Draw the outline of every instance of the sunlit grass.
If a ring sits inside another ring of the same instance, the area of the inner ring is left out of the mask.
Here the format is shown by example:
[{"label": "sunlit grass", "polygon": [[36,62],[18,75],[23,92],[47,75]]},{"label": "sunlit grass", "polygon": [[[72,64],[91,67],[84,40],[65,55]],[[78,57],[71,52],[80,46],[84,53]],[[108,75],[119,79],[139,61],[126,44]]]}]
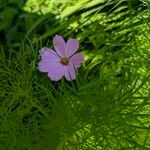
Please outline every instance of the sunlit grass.
[{"label": "sunlit grass", "polygon": [[[34,40],[30,37],[43,23],[42,21],[47,20],[48,16],[42,16],[29,28],[25,38],[21,42],[20,47],[6,47],[3,44],[0,48],[0,134],[0,149],[5,150],[64,150],[95,150],[138,149],[145,150],[150,148],[150,92],[150,76],[149,65],[150,47],[149,24],[147,20],[147,11],[139,12],[138,16],[132,16],[137,11],[133,9],[133,14],[128,9],[129,6],[121,1],[115,4],[107,13],[101,12],[101,8],[110,7],[113,2],[109,1],[101,6],[97,5],[97,1],[85,3],[84,9],[76,7],[75,11],[71,8],[75,6],[70,3],[69,7],[65,4],[61,4],[60,8],[64,8],[64,12],[69,8],[72,12],[63,13],[65,19],[61,19],[55,24],[40,36]],[[80,42],[80,51],[85,55],[85,62],[78,71],[76,80],[69,82],[64,79],[58,82],[52,82],[45,73],[40,73],[37,68],[39,60],[39,49],[46,46],[51,47],[52,37],[60,32],[65,37],[76,37]],[[47,14],[47,12],[38,12],[37,8],[43,1],[27,1],[28,7],[33,4],[37,6],[32,12]],[[61,14],[54,12],[56,18]],[[85,9],[95,6],[89,11]],[[134,24],[136,20],[140,23],[138,25]],[[118,6],[123,3],[123,7]],[[76,12],[81,11],[81,15]],[[123,9],[125,12],[120,13]],[[119,19],[123,17],[121,21]]]}]

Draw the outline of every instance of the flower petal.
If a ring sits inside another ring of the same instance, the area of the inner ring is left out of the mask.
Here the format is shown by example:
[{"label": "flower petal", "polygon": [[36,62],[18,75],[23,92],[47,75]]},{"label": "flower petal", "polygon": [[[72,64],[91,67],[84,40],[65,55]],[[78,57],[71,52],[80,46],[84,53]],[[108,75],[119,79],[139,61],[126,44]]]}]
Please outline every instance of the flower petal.
[{"label": "flower petal", "polygon": [[75,68],[79,68],[81,65],[81,64],[84,60],[84,58],[82,54],[80,53],[78,53],[74,55],[70,58],[69,62],[70,60],[70,64],[71,62]]},{"label": "flower petal", "polygon": [[38,67],[39,71],[44,72],[48,72],[48,66],[46,62],[42,60],[38,63]]},{"label": "flower petal", "polygon": [[65,73],[65,68],[62,64],[58,63],[60,64],[57,63],[54,63],[52,67],[50,68],[49,69],[48,76],[49,76],[51,80],[56,81],[60,80],[64,75]]},{"label": "flower petal", "polygon": [[56,51],[59,56],[64,57],[65,57],[66,49],[66,45],[64,39],[63,40],[62,36],[56,35],[53,39],[53,44]]},{"label": "flower petal", "polygon": [[42,59],[46,61],[44,62],[58,62],[59,61],[60,63],[60,58],[55,51],[48,48],[43,48],[39,51]]},{"label": "flower petal", "polygon": [[48,61],[42,60],[38,63],[38,67],[39,71],[44,72],[48,72],[52,70],[52,69],[56,69],[53,67],[59,67],[61,65],[60,62],[52,61]]},{"label": "flower petal", "polygon": [[69,81],[74,80],[76,78],[75,69],[73,66],[74,65],[68,65],[66,68],[65,74],[65,78]]},{"label": "flower petal", "polygon": [[76,52],[79,47],[79,42],[76,40],[71,38],[71,39],[68,40],[66,44],[67,49],[66,56],[66,57],[70,57],[71,56]]}]

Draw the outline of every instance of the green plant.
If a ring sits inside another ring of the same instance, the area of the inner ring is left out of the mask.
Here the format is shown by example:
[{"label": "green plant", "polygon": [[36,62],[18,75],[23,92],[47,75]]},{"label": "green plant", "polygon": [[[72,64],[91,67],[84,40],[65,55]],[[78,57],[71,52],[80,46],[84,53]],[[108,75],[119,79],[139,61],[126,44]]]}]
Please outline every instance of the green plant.
[{"label": "green plant", "polygon": [[[86,0],[73,3],[51,2],[61,11],[57,12],[51,8],[49,12],[42,12],[44,15],[38,18],[35,22],[27,24],[27,30],[22,32],[23,36],[22,40],[14,40],[6,46],[4,40],[1,44],[0,51],[0,143],[0,149],[19,150],[76,150],[96,150],[137,149],[148,150],[150,147],[150,129],[149,125],[150,121],[150,86],[149,58],[150,54],[149,19],[148,1],[132,1],[128,0],[118,1],[119,0],[111,1],[91,1]],[[81,42],[80,51],[82,51],[85,57],[85,61],[81,69],[79,69],[77,79],[71,82],[64,80],[57,82],[53,82],[44,74],[40,73],[37,69],[37,64],[39,61],[39,49],[44,46],[52,47],[51,40],[53,35],[59,33],[67,37],[75,37]],[[2,29],[3,34],[7,35],[7,29]],[[49,13],[54,14],[55,18],[50,18]],[[35,8],[34,15],[40,14]],[[8,23],[8,33],[12,26]],[[45,19],[47,24],[45,28],[44,23]],[[42,30],[44,25],[43,33],[37,31]],[[14,46],[19,41],[18,47]],[[44,5],[40,3],[43,7],[51,4]],[[25,7],[29,8],[30,3]],[[22,27],[26,27],[23,23]],[[41,33],[41,37],[37,34]],[[53,19],[55,20],[52,26]]]}]

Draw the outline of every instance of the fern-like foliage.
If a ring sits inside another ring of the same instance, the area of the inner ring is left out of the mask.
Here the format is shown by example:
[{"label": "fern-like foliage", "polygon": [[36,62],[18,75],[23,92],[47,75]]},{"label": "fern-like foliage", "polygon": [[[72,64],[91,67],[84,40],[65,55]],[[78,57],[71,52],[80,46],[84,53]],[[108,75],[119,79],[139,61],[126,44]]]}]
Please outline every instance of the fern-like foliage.
[{"label": "fern-like foliage", "polygon": [[[150,51],[149,16],[149,0],[143,0],[79,0],[73,1],[67,0],[47,1],[32,0],[18,2],[18,1],[11,0],[9,1],[1,1],[0,10],[0,33],[1,37],[0,48],[0,142],[0,149],[5,150],[110,150],[137,149],[146,150],[150,149],[150,80],[149,63]],[[62,34],[65,38],[72,37],[77,38],[80,42],[80,51],[85,55],[85,61],[83,65],[79,70],[75,81],[68,82],[63,79],[58,82],[53,82],[44,74],[40,73],[37,69],[39,58],[38,52],[40,48],[45,46],[52,47],[52,37],[56,34]]]}]

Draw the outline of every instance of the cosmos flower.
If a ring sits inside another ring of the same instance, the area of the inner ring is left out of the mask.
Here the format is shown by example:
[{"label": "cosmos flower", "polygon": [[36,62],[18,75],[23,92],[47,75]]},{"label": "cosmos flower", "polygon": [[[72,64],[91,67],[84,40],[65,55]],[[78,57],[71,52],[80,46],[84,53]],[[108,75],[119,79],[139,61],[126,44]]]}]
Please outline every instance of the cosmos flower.
[{"label": "cosmos flower", "polygon": [[63,40],[62,36],[56,35],[53,39],[53,43],[55,51],[51,49],[47,48],[43,48],[40,50],[41,60],[38,65],[38,67],[39,71],[43,72],[48,73],[49,78],[54,81],[58,81],[59,80],[63,77],[70,81],[75,79],[76,77],[76,71],[81,65],[81,64],[84,60],[84,58],[82,54],[80,53],[76,53],[77,49],[79,48],[79,44],[77,40],[71,38],[65,43],[64,38]]}]

